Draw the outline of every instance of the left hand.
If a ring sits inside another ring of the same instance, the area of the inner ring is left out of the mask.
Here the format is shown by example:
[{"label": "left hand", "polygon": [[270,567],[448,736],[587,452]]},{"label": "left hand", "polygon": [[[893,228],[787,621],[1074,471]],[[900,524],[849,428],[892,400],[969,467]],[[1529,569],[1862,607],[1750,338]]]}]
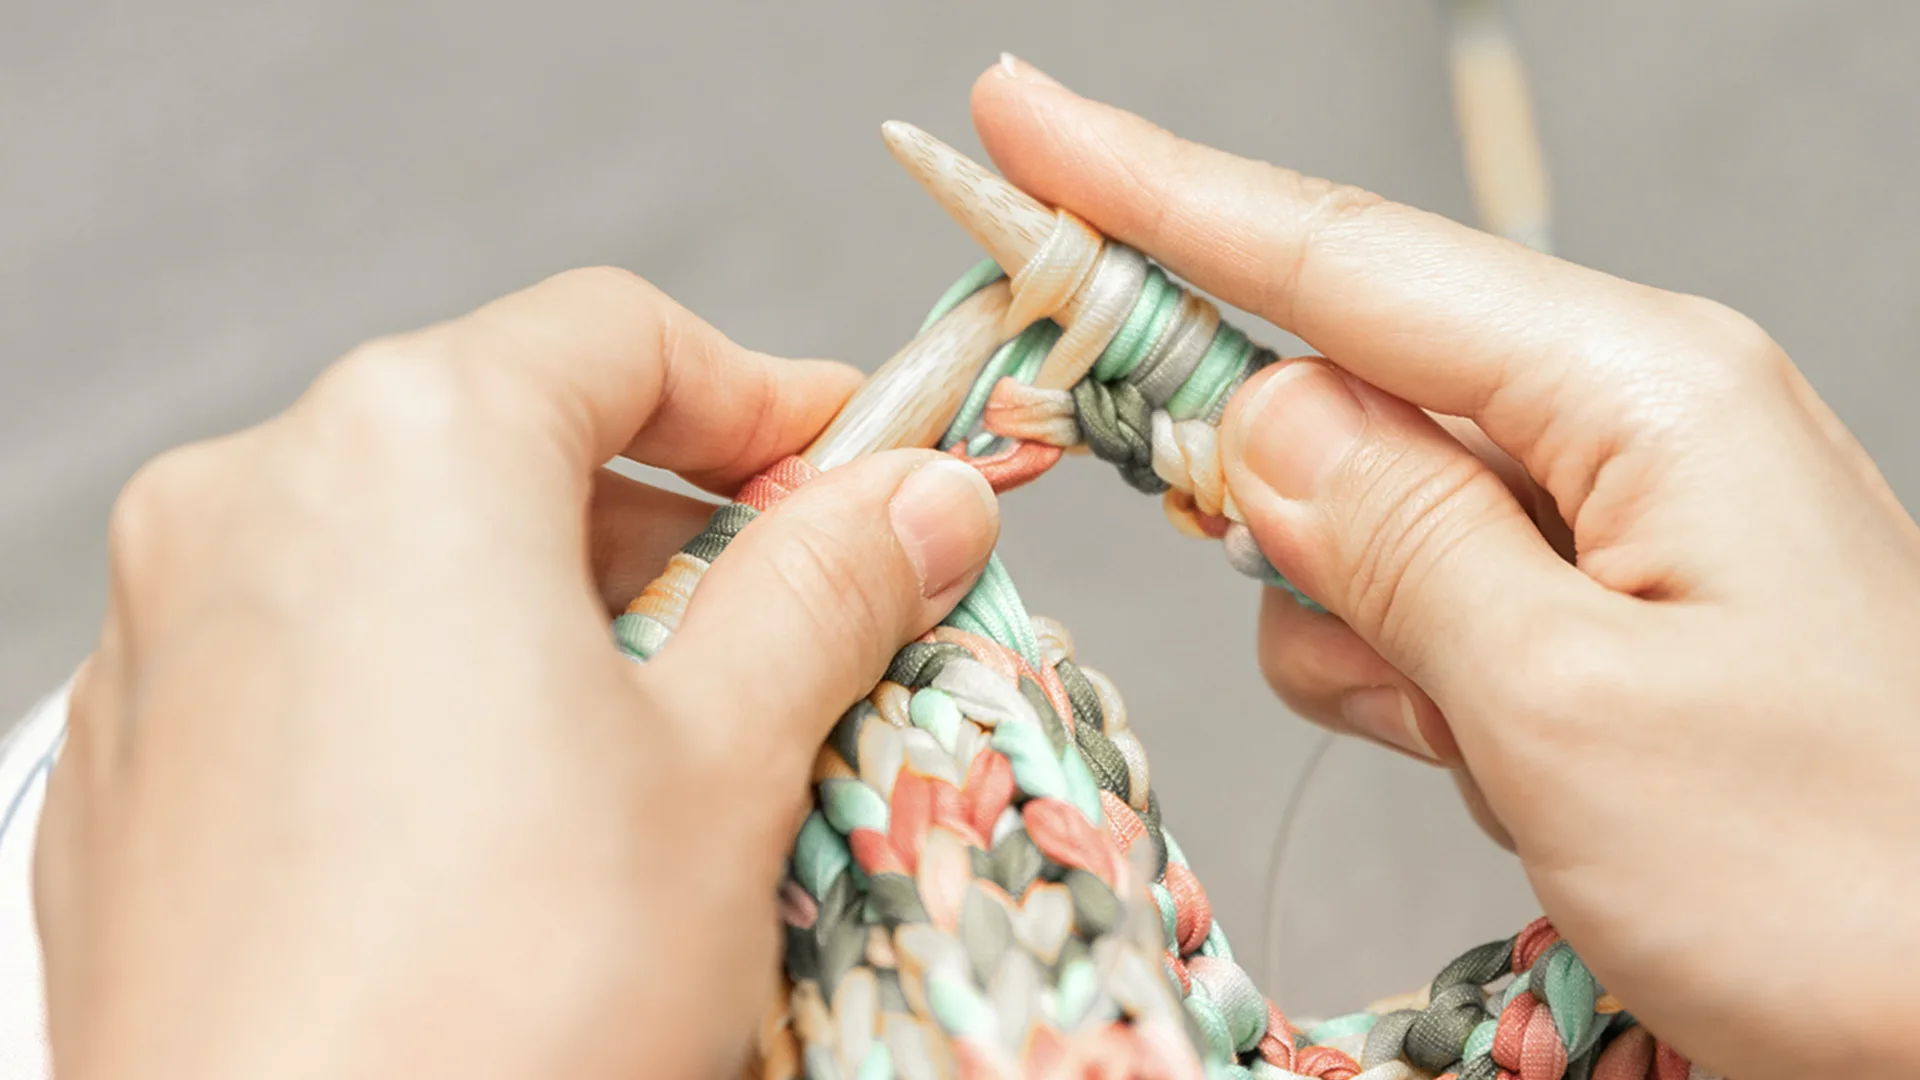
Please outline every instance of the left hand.
[{"label": "left hand", "polygon": [[[1558,260],[1363,191],[1199,147],[1010,62],[977,81],[973,106],[984,144],[1013,182],[1151,256],[1216,297],[1274,320],[1324,356],[1269,365],[1239,389],[1220,426],[1221,467],[1249,528],[1276,569],[1329,610],[1313,614],[1280,596],[1270,599],[1261,642],[1272,681],[1308,715],[1468,771],[1518,853],[1543,908],[1600,982],[1649,1030],[1700,1065],[1749,1080],[1920,1076],[1920,1054],[1904,1023],[1916,1005],[1907,958],[1920,952],[1912,895],[1920,883],[1920,671],[1920,530],[1871,460],[1782,349],[1755,321],[1711,300],[1662,291]],[[1460,437],[1491,439],[1551,496],[1557,514],[1543,512]],[[1577,561],[1548,531],[1571,522]]]},{"label": "left hand", "polygon": [[673,642],[643,667],[615,652],[606,622],[706,520],[712,506],[625,480],[600,467],[619,453],[725,492],[814,437],[858,379],[842,365],[783,361],[741,349],[630,274],[591,270],[562,276],[434,329],[363,347],[330,370],[286,413],[250,431],[166,454],[130,482],[111,523],[111,599],[99,645],[75,685],[69,740],[50,786],[36,870],[55,1066],[61,1078],[710,1077],[745,1045],[776,967],[774,889],[806,799],[812,755],[841,710],[875,684],[894,650],[941,619],[984,564],[998,525],[991,494],[977,472],[930,451],[884,454],[832,471],[754,521],[706,576]]}]

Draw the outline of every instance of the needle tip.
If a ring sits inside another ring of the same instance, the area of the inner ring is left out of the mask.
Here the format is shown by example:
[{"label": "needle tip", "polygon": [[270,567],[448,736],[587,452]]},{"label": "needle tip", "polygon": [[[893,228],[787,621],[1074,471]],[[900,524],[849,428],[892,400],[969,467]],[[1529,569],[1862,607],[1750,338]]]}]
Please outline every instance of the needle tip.
[{"label": "needle tip", "polygon": [[882,124],[882,136],[894,158],[939,202],[1010,275],[1018,272],[1042,245],[1053,228],[1054,214],[1015,186],[911,124],[895,120]]}]

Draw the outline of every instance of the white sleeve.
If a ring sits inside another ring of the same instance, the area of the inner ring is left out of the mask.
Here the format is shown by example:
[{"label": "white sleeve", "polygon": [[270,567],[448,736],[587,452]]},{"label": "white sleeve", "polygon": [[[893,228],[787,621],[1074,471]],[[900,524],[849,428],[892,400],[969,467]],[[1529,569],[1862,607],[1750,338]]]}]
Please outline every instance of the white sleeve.
[{"label": "white sleeve", "polygon": [[51,1074],[46,1045],[41,958],[32,905],[31,877],[32,854],[48,775],[65,735],[68,688],[64,688],[37,706],[13,734],[0,743],[0,1080],[47,1080]]}]

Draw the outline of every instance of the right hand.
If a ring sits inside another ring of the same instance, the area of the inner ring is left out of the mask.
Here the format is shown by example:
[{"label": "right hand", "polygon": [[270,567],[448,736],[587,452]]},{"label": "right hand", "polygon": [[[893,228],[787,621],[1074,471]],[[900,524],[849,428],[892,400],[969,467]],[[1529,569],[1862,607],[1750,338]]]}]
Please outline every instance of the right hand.
[{"label": "right hand", "polygon": [[[1300,336],[1326,357],[1275,365],[1242,390],[1222,429],[1228,478],[1238,503],[1277,569],[1333,612],[1312,614],[1276,592],[1266,603],[1261,657],[1279,693],[1303,715],[1468,771],[1524,863],[1544,908],[1606,986],[1655,1032],[1704,1064],[1743,1079],[1920,1075],[1912,1021],[1920,995],[1920,637],[1920,532],[1866,455],[1779,347],[1750,320],[1718,304],[1613,279],[1368,194],[1199,147],[1019,67],[989,71],[975,87],[975,117],[987,148],[1013,182],[1159,259],[1193,283]],[[1499,474],[1424,411],[1466,420],[1522,468],[1571,527],[1577,559],[1565,561]]]}]

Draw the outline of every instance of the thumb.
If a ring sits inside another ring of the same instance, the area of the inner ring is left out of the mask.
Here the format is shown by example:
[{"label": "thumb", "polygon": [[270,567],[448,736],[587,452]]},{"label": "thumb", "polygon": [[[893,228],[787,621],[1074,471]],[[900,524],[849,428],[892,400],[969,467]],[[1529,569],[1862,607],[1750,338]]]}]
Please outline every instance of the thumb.
[{"label": "thumb", "polygon": [[1551,616],[1596,587],[1554,552],[1497,474],[1420,410],[1315,358],[1278,364],[1243,387],[1226,418],[1223,460],[1235,502],[1276,570],[1343,620],[1388,662],[1420,684],[1450,716],[1460,693],[1483,687],[1490,671],[1504,669]]},{"label": "thumb", "polygon": [[642,670],[642,677],[676,700],[696,704],[703,731],[727,746],[754,745],[775,769],[805,769],[833,722],[881,679],[895,651],[936,624],[969,589],[989,556],[998,533],[998,505],[986,480],[973,467],[934,451],[898,451],[857,460],[818,477],[748,524],[705,573],[673,638]]}]

